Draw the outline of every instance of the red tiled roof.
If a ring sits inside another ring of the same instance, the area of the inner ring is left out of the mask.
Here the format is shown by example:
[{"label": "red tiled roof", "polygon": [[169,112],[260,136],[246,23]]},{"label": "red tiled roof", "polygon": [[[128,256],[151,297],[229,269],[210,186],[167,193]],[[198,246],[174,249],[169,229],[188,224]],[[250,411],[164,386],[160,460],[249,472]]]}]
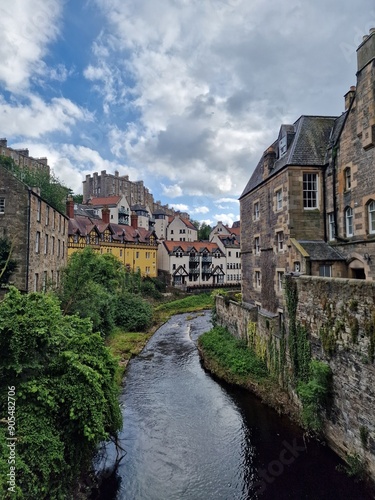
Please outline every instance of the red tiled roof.
[{"label": "red tiled roof", "polygon": [[164,240],[163,243],[169,253],[171,253],[179,248],[184,252],[189,252],[194,249],[198,252],[202,252],[205,248],[211,253],[217,250],[222,253],[220,249],[216,243],[209,242],[195,241],[190,242],[184,241],[178,241]]}]

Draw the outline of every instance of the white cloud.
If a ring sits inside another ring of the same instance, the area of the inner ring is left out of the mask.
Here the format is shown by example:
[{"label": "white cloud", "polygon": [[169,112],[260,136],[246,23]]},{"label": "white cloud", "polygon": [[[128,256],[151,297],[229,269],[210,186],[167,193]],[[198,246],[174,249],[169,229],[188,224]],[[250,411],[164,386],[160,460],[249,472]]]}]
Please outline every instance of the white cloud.
[{"label": "white cloud", "polygon": [[213,203],[217,204],[226,203],[239,203],[239,200],[235,198],[219,198]]},{"label": "white cloud", "polygon": [[189,206],[185,204],[170,204],[170,208],[171,207],[178,211],[187,212],[189,211]]},{"label": "white cloud", "polygon": [[16,104],[10,104],[0,97],[0,132],[2,136],[21,135],[33,138],[38,138],[44,134],[58,131],[66,133],[70,132],[71,128],[78,121],[92,121],[92,115],[69,100],[65,98],[53,98],[49,103],[36,96],[31,95],[29,98],[29,104],[20,103]]},{"label": "white cloud", "polygon": [[191,214],[205,214],[210,212],[209,208],[205,206],[200,206],[202,207],[196,207],[191,210],[190,211]]},{"label": "white cloud", "polygon": [[0,30],[1,34],[0,55],[0,80],[7,90],[14,92],[23,92],[29,85],[30,79],[33,75],[43,73],[42,59],[46,53],[48,45],[57,37],[59,30],[59,25],[62,9],[62,0],[8,0],[1,2],[0,11]]},{"label": "white cloud", "polygon": [[217,221],[222,221],[224,225],[231,227],[234,221],[236,221],[240,219],[239,215],[236,215],[232,213],[224,213],[220,214],[217,214],[213,215],[214,219]]},{"label": "white cloud", "polygon": [[180,186],[176,184],[167,186],[163,184],[161,184],[163,196],[164,195],[168,197],[173,198],[182,196],[183,193],[182,190]]}]

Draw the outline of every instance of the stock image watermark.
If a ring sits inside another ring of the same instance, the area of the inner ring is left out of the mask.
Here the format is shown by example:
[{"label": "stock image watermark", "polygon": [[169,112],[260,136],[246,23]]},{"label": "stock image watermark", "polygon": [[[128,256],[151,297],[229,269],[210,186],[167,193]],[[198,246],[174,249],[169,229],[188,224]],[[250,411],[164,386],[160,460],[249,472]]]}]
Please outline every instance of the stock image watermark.
[{"label": "stock image watermark", "polygon": [[272,484],[275,480],[275,479],[283,474],[285,467],[290,465],[298,458],[301,453],[306,451],[306,447],[299,444],[298,443],[296,438],[294,438],[292,444],[291,444],[284,440],[281,444],[285,447],[281,451],[277,460],[271,461],[266,468],[259,469],[256,471],[257,475],[260,479],[254,484],[254,492],[257,494],[261,494],[265,492],[268,485]]},{"label": "stock image watermark", "polygon": [[7,473],[7,477],[8,491],[15,493],[16,491],[16,443],[17,439],[16,434],[16,390],[14,386],[8,386],[8,394],[7,399],[8,403],[7,408],[7,425],[8,423],[7,431],[8,435],[6,439],[7,439],[8,456],[7,460],[9,467],[9,472]]}]

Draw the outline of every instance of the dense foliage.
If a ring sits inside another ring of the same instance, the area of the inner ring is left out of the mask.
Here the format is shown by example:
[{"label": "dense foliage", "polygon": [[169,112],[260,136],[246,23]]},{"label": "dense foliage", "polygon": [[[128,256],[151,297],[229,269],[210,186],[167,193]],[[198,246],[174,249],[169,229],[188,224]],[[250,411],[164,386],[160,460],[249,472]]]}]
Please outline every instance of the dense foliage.
[{"label": "dense foliage", "polygon": [[205,355],[216,360],[225,370],[237,376],[244,377],[251,376],[258,380],[268,376],[268,372],[266,366],[244,342],[231,335],[226,328],[217,326],[205,333],[199,339],[199,345],[204,351]]},{"label": "dense foliage", "polygon": [[70,190],[60,182],[58,178],[53,173],[49,173],[46,171],[36,169],[32,170],[27,167],[18,166],[10,157],[0,156],[0,164],[12,172],[17,178],[21,180],[30,187],[36,187],[40,188],[41,197],[49,203],[53,207],[61,212],[65,213],[65,200]]},{"label": "dense foliage", "polygon": [[63,273],[59,295],[62,302],[62,307],[65,314],[77,314],[83,318],[90,318],[93,323],[93,329],[100,332],[103,336],[107,336],[117,324],[128,331],[143,331],[152,323],[152,307],[144,301],[140,295],[142,290],[142,281],[140,273],[127,272],[120,262],[112,254],[97,254],[90,247],[86,247],[83,251],[74,253],[69,259],[68,264]]},{"label": "dense foliage", "polygon": [[[63,316],[57,298],[51,294],[34,293],[23,295],[12,287],[0,305],[0,350],[1,354],[0,389],[1,408],[7,408],[8,387],[14,386],[16,394],[16,479],[17,491],[11,498],[65,499],[72,497],[71,486],[89,463],[98,442],[115,433],[121,427],[121,416],[117,399],[117,390],[114,379],[116,368],[116,363],[98,334],[93,334],[91,321],[74,316]],[[0,427],[0,498],[7,498],[6,475],[9,471],[6,424]]]},{"label": "dense foliage", "polygon": [[17,262],[12,257],[12,246],[7,238],[0,238],[0,286],[7,283],[13,273],[17,268]]}]

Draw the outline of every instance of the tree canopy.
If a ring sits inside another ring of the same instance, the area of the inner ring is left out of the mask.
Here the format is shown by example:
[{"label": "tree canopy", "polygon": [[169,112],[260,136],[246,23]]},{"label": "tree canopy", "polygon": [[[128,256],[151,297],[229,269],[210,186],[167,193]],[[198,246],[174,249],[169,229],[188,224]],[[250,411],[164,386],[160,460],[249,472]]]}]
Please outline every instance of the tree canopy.
[{"label": "tree canopy", "polygon": [[[101,336],[92,332],[92,323],[87,319],[82,319],[77,316],[63,316],[57,297],[52,294],[32,293],[25,296],[12,286],[0,305],[0,400],[2,409],[8,407],[7,398],[8,388],[13,386],[16,394],[16,475],[16,491],[10,498],[72,498],[71,487],[84,468],[88,467],[98,442],[116,433],[121,426],[121,415],[117,399],[118,391],[114,381],[116,368],[116,363],[105,346]],[[7,478],[9,472],[8,455],[7,427],[3,425],[0,429],[0,498],[7,498],[8,491]]]}]

